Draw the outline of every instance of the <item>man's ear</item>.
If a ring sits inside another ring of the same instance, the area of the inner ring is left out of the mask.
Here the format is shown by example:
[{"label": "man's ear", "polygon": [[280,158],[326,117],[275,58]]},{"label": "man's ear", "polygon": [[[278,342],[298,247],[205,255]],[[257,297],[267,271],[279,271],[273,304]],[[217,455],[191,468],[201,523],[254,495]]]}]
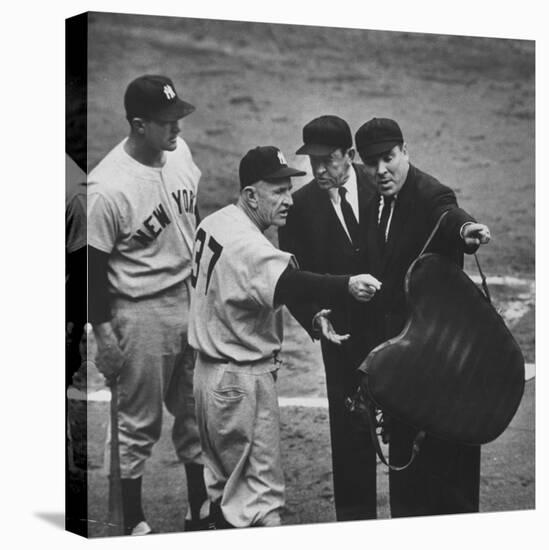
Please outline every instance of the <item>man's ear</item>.
[{"label": "man's ear", "polygon": [[352,147],[348,149],[347,154],[350,160],[353,161],[355,157],[355,151]]},{"label": "man's ear", "polygon": [[242,189],[241,193],[246,203],[252,208],[257,208],[257,190],[254,186],[250,185]]},{"label": "man's ear", "polygon": [[402,147],[402,151],[404,155],[408,158],[409,158],[407,146],[407,143],[405,142],[403,142]]},{"label": "man's ear", "polygon": [[138,134],[143,135],[145,132],[145,121],[143,118],[139,117],[133,117],[130,122],[131,127],[134,132]]}]

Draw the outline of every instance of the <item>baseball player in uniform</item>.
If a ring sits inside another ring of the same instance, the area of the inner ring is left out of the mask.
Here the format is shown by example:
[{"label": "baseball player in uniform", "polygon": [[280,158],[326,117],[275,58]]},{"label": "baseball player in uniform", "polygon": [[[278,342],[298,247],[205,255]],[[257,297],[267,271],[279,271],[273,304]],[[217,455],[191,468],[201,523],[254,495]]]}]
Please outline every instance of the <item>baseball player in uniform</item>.
[{"label": "baseball player in uniform", "polygon": [[109,380],[116,376],[119,389],[119,432],[124,517],[127,534],[149,534],[151,529],[144,516],[141,500],[142,475],[153,446],[160,436],[163,402],[174,417],[172,437],[176,452],[186,469],[189,507],[187,530],[202,528],[209,511],[204,482],[200,443],[195,419],[192,380],[194,353],[187,343],[187,334],[193,237],[197,222],[196,195],[201,172],[194,163],[188,145],[179,136],[179,120],[194,111],[194,107],[180,99],[171,80],[163,76],[145,75],[130,83],[125,93],[124,104],[130,127],[129,136],[111,150],[90,174],[88,195],[89,319],[93,324],[98,343],[98,366]]},{"label": "baseball player in uniform", "polygon": [[193,286],[189,327],[189,342],[198,352],[194,381],[197,417],[203,451],[207,489],[217,528],[280,525],[280,508],[284,505],[284,483],[280,453],[279,414],[275,382],[283,333],[281,305],[292,301],[316,299],[329,306],[350,294],[358,300],[368,301],[379,288],[379,282],[369,275],[320,275],[298,270],[292,255],[275,248],[262,233],[269,227],[284,225],[291,204],[291,177],[305,174],[288,166],[280,150],[270,145],[249,150],[240,163],[240,196],[236,205],[230,205],[207,217],[198,228],[195,239],[192,280]]}]

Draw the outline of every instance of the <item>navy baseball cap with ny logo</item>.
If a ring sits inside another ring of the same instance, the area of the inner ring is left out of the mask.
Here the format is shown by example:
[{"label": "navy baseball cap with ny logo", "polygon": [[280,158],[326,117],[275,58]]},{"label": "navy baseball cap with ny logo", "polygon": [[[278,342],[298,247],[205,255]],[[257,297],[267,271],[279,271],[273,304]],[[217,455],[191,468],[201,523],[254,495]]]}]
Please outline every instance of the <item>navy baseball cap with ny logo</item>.
[{"label": "navy baseball cap with ny logo", "polygon": [[135,79],[128,86],[124,98],[124,103],[127,119],[130,120],[134,117],[141,117],[161,122],[167,122],[180,119],[195,111],[195,107],[179,98],[171,78],[159,75],[145,75]]},{"label": "navy baseball cap with ny logo", "polygon": [[259,146],[247,152],[240,162],[239,173],[241,189],[247,186],[262,180],[271,183],[283,178],[306,175],[306,172],[289,167],[285,158],[281,151],[277,147],[271,146]]}]

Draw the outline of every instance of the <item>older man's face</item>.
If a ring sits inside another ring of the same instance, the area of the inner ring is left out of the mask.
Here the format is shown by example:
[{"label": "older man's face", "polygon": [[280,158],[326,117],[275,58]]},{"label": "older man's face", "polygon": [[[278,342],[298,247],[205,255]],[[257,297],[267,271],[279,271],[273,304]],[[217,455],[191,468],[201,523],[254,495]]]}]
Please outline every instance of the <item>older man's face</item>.
[{"label": "older man's face", "polygon": [[293,201],[291,193],[292,187],[291,179],[289,177],[270,182],[260,181],[255,184],[257,203],[257,211],[259,220],[264,227],[269,227],[272,225],[280,227],[286,224],[289,209],[293,205]]},{"label": "older man's face", "polygon": [[375,157],[363,159],[366,171],[373,179],[380,194],[387,197],[395,195],[399,193],[406,179],[409,168],[409,159],[407,151],[406,144],[401,145],[397,145],[387,152]]},{"label": "older man's face", "polygon": [[344,184],[348,177],[348,174],[350,169],[354,151],[351,149],[347,151],[342,151],[341,149],[337,149],[329,155],[321,156],[309,155],[312,171],[318,185],[322,189],[326,190],[335,187],[339,187]]}]

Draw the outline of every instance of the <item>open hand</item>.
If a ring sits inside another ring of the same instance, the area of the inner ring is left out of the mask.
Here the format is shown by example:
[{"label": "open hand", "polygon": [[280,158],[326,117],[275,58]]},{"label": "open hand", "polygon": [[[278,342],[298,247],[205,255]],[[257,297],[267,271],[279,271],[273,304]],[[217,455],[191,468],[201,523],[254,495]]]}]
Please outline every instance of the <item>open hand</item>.
[{"label": "open hand", "polygon": [[350,338],[350,334],[341,335],[337,334],[329,318],[331,310],[325,309],[318,312],[315,316],[313,322],[313,326],[319,330],[322,338],[334,344],[339,345]]}]

